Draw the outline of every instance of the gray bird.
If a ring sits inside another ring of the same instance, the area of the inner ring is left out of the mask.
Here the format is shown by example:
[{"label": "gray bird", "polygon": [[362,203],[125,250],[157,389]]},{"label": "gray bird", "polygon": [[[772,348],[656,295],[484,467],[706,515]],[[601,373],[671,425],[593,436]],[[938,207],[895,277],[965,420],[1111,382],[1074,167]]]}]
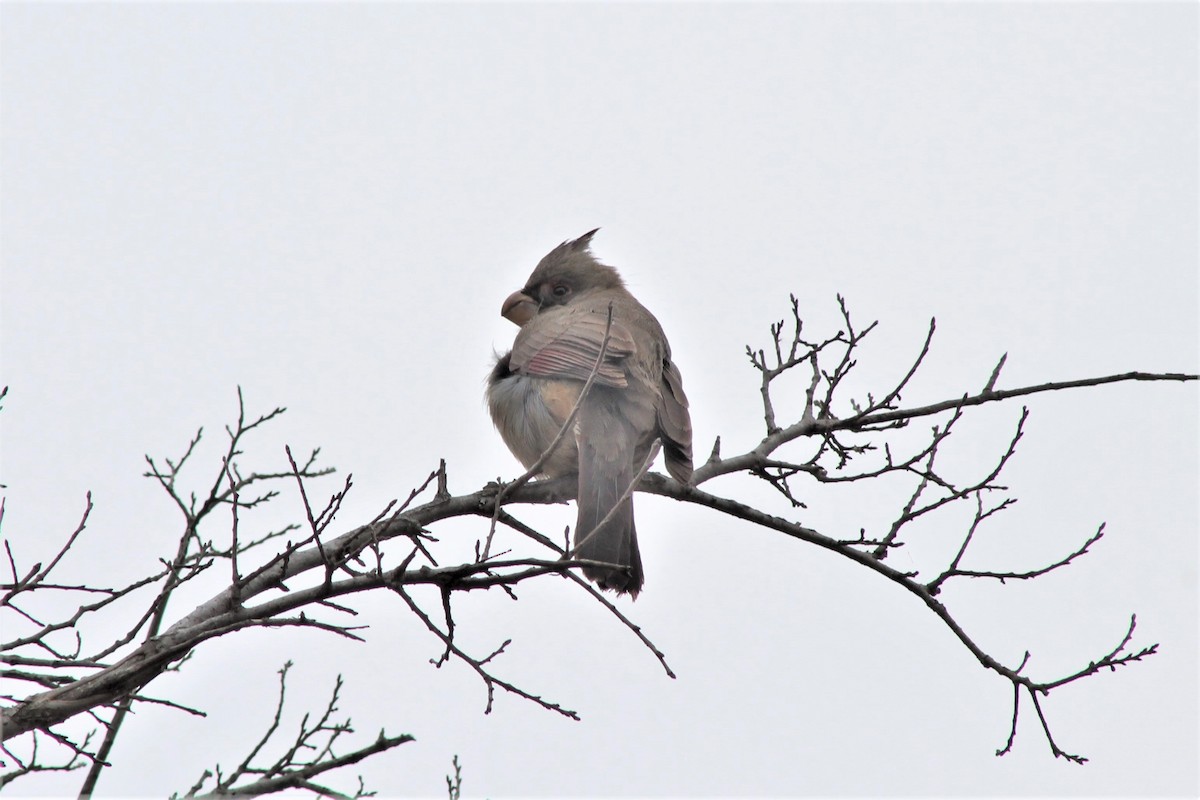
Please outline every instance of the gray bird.
[{"label": "gray bird", "polygon": [[604,358],[573,426],[540,469],[545,478],[578,475],[578,516],[575,531],[576,556],[618,565],[610,568],[586,567],[583,573],[603,588],[636,596],[643,586],[643,572],[634,523],[632,494],[619,504],[657,439],[661,442],[668,472],[681,483],[689,483],[692,473],[692,433],[687,399],[665,335],[656,318],[629,293],[616,270],[599,262],[589,250],[596,229],[555,248],[540,261],[523,288],[506,299],[500,313],[520,327],[511,352],[499,358],[489,378],[487,397],[491,416],[505,443],[527,470],[544,454],[571,412],[601,352],[611,306],[612,316]]}]

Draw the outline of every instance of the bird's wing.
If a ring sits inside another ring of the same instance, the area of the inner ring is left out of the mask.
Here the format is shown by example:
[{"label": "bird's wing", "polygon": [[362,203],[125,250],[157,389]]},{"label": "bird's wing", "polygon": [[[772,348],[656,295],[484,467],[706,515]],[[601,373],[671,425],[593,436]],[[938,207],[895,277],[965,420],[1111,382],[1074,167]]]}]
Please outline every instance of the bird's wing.
[{"label": "bird's wing", "polygon": [[[523,374],[541,377],[566,378],[584,381],[590,376],[603,347],[606,354],[595,379],[602,384],[622,388],[628,386],[624,363],[637,349],[630,329],[614,318],[609,328],[607,310],[601,312],[591,308],[565,307],[543,311],[522,327],[515,342],[511,360],[512,369]],[[607,346],[603,346],[608,326]]]},{"label": "bird's wing", "polygon": [[657,410],[657,422],[663,444],[668,471],[682,483],[689,483],[692,473],[692,429],[688,407],[688,401],[683,389],[681,376],[673,361],[667,360],[664,364],[661,387],[661,398]]}]

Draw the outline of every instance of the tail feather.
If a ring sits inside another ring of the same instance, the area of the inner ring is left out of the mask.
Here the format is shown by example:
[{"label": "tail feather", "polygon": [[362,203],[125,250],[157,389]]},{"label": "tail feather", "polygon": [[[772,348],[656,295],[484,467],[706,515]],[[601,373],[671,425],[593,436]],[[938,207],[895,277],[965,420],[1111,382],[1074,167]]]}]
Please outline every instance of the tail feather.
[{"label": "tail feather", "polygon": [[601,588],[636,596],[643,586],[644,580],[634,521],[632,495],[618,503],[634,476],[628,463],[614,463],[597,455],[584,440],[581,444],[577,525],[575,532],[577,557],[620,565],[616,567],[583,567],[584,574]]}]

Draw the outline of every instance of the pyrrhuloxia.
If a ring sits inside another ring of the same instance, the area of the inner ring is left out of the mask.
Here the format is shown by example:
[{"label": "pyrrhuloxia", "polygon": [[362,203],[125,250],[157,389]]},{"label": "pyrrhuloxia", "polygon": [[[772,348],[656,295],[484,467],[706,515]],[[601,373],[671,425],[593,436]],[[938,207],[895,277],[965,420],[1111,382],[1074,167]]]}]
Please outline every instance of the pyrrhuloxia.
[{"label": "pyrrhuloxia", "polygon": [[[629,293],[616,270],[597,261],[589,249],[595,229],[550,251],[538,264],[523,289],[507,298],[501,313],[520,327],[512,351],[499,358],[489,379],[488,402],[491,415],[507,446],[528,469],[548,448],[572,410],[604,346],[605,354],[592,386],[582,403],[573,428],[541,467],[547,478],[578,475],[578,516],[575,532],[577,557],[620,565],[613,568],[587,567],[583,572],[603,588],[636,595],[643,586],[643,572],[637,544],[631,495],[618,504],[648,456],[655,440],[661,441],[667,469],[675,479],[687,484],[692,475],[691,428],[687,399],[666,338],[656,318]],[[611,306],[612,318],[606,347],[604,341]]]}]

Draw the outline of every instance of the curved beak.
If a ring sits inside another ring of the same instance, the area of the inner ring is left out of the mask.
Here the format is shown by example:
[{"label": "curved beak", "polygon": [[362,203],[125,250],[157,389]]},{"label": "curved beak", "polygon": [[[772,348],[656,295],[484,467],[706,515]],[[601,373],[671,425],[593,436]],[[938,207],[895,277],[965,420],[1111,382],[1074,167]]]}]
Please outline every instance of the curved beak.
[{"label": "curved beak", "polygon": [[537,314],[540,305],[533,298],[521,291],[512,293],[504,302],[501,311],[501,315],[515,324],[519,327],[523,326]]}]

